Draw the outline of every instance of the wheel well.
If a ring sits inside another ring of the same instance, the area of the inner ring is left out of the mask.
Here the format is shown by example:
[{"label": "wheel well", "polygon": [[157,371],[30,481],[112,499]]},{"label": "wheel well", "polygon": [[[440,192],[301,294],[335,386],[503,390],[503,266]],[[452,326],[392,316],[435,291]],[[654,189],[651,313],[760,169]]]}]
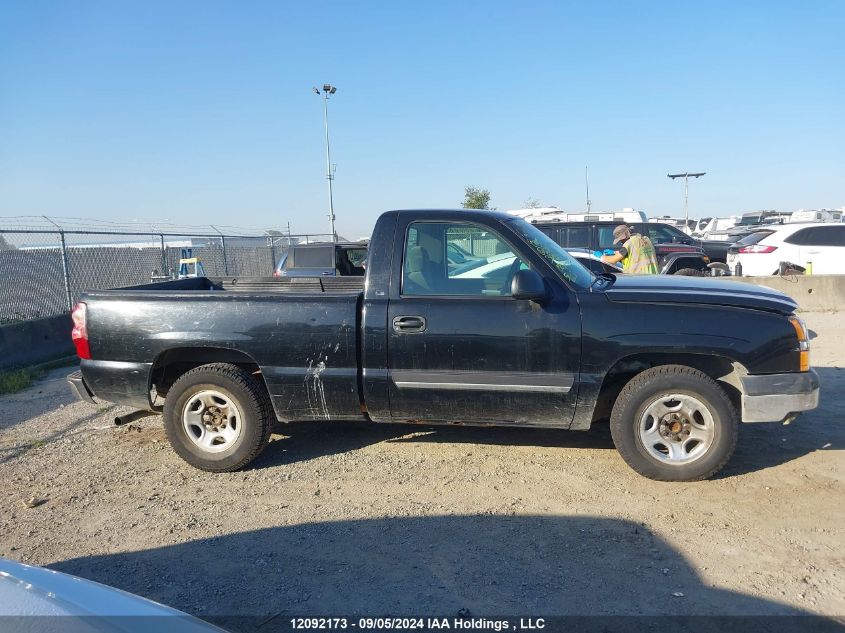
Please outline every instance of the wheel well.
[{"label": "wheel well", "polygon": [[702,354],[643,353],[629,356],[618,360],[605,375],[598,395],[592,421],[607,419],[622,388],[636,375],[647,369],[663,365],[684,365],[701,371],[718,382],[725,391],[736,409],[741,409],[741,389],[740,376],[747,373],[744,367],[731,359],[721,356]]},{"label": "wheel well", "polygon": [[164,397],[177,379],[185,373],[196,367],[210,363],[229,363],[242,368],[257,377],[261,377],[260,383],[266,388],[259,366],[254,359],[244,352],[225,348],[207,347],[187,347],[167,350],[159,355],[154,362],[151,371],[151,385],[155,390],[156,395]]}]

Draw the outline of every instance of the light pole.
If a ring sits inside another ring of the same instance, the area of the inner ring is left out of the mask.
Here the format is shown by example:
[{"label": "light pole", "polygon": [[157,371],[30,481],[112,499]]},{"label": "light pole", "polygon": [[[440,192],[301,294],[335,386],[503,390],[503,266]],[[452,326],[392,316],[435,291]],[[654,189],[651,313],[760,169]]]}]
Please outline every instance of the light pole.
[{"label": "light pole", "polygon": [[328,104],[329,96],[335,94],[337,88],[329,84],[324,84],[321,90],[315,87],[313,89],[317,95],[322,95],[324,102],[324,114],[325,136],[326,150],[327,172],[327,177],[329,196],[329,216],[332,242],[336,241],[337,237],[335,229],[335,216],[333,206],[333,187],[332,182],[334,178],[333,169],[331,162],[330,149],[328,119]]},{"label": "light pole", "polygon": [[685,222],[685,227],[688,227],[688,179],[691,177],[698,178],[705,175],[707,172],[702,172],[698,173],[666,174],[671,179],[684,178],[684,200]]}]

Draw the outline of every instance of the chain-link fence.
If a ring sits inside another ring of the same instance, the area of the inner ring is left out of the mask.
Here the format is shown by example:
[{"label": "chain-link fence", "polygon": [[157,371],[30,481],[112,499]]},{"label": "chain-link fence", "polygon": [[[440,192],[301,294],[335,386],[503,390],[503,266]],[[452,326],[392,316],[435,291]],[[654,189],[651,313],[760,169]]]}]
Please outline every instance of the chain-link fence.
[{"label": "chain-link fence", "polygon": [[497,237],[479,227],[474,227],[465,229],[461,228],[450,229],[449,238],[450,242],[458,246],[471,255],[479,257],[488,257],[496,254],[496,248],[502,245],[501,240]]},{"label": "chain-link fence", "polygon": [[82,293],[89,290],[114,288],[147,283],[151,281],[178,277],[180,268],[179,261],[187,249],[197,258],[207,276],[271,276],[283,250],[292,244],[331,240],[329,235],[300,235],[279,231],[234,230],[230,227],[189,227],[174,225],[146,226],[145,230],[116,223],[99,223],[95,225],[89,221],[39,218],[0,218],[0,324],[51,316],[67,312]]}]

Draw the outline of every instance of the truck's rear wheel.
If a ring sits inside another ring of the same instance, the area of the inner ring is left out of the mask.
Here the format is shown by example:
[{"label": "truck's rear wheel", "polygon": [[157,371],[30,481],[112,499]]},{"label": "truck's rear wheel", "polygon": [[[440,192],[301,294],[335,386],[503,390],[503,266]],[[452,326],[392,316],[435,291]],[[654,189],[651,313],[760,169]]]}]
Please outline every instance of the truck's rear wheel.
[{"label": "truck's rear wheel", "polygon": [[693,481],[708,478],[717,472],[727,463],[736,445],[738,428],[738,417],[734,407],[724,390],[712,379],[702,372],[686,366],[668,365],[649,369],[635,376],[622,390],[613,407],[610,424],[614,444],[626,463],[639,473],[652,479],[667,481]]},{"label": "truck's rear wheel", "polygon": [[269,441],[273,419],[272,408],[265,390],[248,372],[234,365],[221,363],[200,366],[187,372],[169,388],[164,408],[165,430],[170,443],[179,456],[196,468],[214,472],[236,471],[248,464],[262,451]]}]

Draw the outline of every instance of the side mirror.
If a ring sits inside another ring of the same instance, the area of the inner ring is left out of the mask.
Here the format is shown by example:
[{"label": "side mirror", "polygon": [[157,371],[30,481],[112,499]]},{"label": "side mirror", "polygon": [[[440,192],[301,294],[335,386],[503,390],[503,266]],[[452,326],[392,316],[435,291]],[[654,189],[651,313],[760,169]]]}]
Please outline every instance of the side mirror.
[{"label": "side mirror", "polygon": [[540,302],[545,301],[548,295],[544,281],[536,271],[530,269],[518,270],[513,278],[511,285],[511,293],[514,298],[520,300],[528,300]]}]

